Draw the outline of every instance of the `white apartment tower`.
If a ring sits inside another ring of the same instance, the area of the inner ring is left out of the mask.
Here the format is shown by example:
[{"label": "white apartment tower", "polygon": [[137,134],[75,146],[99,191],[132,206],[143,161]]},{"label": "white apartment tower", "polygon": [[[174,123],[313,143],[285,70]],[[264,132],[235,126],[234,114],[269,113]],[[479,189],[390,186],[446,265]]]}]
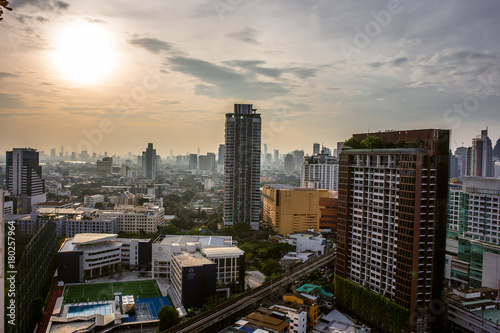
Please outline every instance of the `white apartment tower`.
[{"label": "white apartment tower", "polygon": [[305,188],[326,189],[333,191],[338,191],[338,160],[336,157],[324,154],[322,150],[321,153],[309,157],[305,157],[301,165],[301,187]]}]

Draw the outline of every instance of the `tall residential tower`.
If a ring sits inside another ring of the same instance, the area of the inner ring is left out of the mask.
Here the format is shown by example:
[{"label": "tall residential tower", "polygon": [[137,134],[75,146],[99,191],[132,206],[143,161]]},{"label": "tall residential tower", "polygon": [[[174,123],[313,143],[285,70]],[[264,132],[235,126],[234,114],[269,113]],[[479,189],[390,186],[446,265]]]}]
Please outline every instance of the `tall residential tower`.
[{"label": "tall residential tower", "polygon": [[156,150],[157,149],[153,149],[153,143],[148,143],[148,148],[142,154],[142,167],[143,177],[150,180],[156,180],[157,159]]},{"label": "tall residential tower", "polygon": [[381,138],[384,144],[368,149],[343,149],[339,158],[339,187],[336,272],[339,276],[368,289],[409,310],[409,329],[415,332],[441,331],[445,311],[438,312],[433,309],[433,301],[441,299],[444,275],[448,179],[449,149],[449,130],[426,129],[416,130],[357,134],[353,136],[359,143],[369,136]]},{"label": "tall residential tower", "polygon": [[261,143],[261,116],[253,109],[251,104],[234,104],[234,113],[226,113],[225,136],[225,155],[224,162],[225,184],[224,217],[224,225],[229,226],[238,223],[248,223],[253,230],[259,230],[260,190],[260,165]]}]

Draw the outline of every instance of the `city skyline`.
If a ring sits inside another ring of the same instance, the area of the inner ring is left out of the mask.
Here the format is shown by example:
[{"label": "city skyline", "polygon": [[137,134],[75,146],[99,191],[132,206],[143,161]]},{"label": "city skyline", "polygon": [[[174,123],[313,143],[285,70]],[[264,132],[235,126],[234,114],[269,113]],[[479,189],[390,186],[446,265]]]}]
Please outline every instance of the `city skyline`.
[{"label": "city skyline", "polygon": [[318,3],[290,2],[202,1],[186,4],[151,1],[147,5],[130,2],[118,7],[91,1],[50,1],[18,0],[11,3],[14,11],[4,13],[0,29],[0,48],[4,60],[0,66],[0,149],[7,151],[15,147],[33,147],[48,154],[52,148],[64,144],[66,150],[115,154],[140,153],[148,142],[154,142],[160,156],[167,156],[171,148],[178,155],[188,152],[215,152],[224,141],[224,115],[232,110],[233,104],[252,103],[262,116],[262,143],[283,154],[299,148],[311,155],[313,142],[322,143],[333,150],[337,142],[348,139],[351,133],[396,129],[440,128],[452,130],[450,148],[471,144],[471,139],[487,127],[493,145],[500,136],[499,90],[500,46],[496,38],[500,5],[492,1],[477,3],[443,1],[439,2],[381,1],[366,3]]}]

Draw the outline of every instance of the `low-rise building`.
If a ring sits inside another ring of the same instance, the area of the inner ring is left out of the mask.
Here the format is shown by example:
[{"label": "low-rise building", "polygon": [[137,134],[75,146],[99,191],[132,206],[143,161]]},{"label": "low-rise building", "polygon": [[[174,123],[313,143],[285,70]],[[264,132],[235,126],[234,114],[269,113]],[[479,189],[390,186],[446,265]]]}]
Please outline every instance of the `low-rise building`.
[{"label": "low-rise building", "polygon": [[88,195],[84,196],[84,206],[88,207],[93,208],[95,207],[96,203],[100,203],[104,202],[104,195],[98,194],[94,195]]},{"label": "low-rise building", "polygon": [[122,244],[121,251],[121,263],[125,266],[130,268],[137,267],[147,267],[151,262],[151,253],[152,239],[142,239],[120,238],[115,239]]},{"label": "low-rise building", "polygon": [[165,209],[157,205],[149,203],[146,203],[141,206],[116,206],[114,211],[104,210],[98,212],[102,216],[116,216],[118,219],[118,232],[137,233],[142,231],[148,233],[158,232],[158,229],[164,225],[164,215]]},{"label": "low-rise building", "polygon": [[115,272],[118,266],[121,262],[121,243],[116,240],[117,234],[94,234],[86,233],[75,235],[75,237],[66,239],[58,253],[58,275],[60,280],[66,283],[80,283],[96,277]]},{"label": "low-rise building", "polygon": [[323,238],[321,234],[315,232],[309,231],[303,231],[294,233],[287,235],[286,242],[296,247],[296,252],[311,251],[317,255],[323,255],[327,250],[327,239]]}]

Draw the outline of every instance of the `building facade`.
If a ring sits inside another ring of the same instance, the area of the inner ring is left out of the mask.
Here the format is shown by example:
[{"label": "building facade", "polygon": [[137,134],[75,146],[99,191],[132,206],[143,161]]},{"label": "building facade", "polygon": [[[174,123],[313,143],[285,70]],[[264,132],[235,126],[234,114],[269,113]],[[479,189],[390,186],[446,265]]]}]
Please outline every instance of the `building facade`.
[{"label": "building facade", "polygon": [[333,191],[338,191],[338,160],[336,157],[324,154],[322,150],[322,153],[305,158],[301,165],[301,181],[300,186],[304,188],[327,189]]},{"label": "building facade", "polygon": [[387,145],[391,143],[410,148],[366,149],[343,149],[340,155],[336,274],[383,296],[410,311],[410,331],[422,332],[432,330],[439,331],[443,322],[443,312],[435,316],[430,310],[432,300],[440,299],[443,288],[445,255],[447,189],[449,157],[449,130],[419,130],[357,134],[353,136],[359,143],[370,135],[381,138]]},{"label": "building facade", "polygon": [[42,177],[42,168],[39,164],[39,152],[31,148],[15,148],[11,151],[6,151],[6,188],[10,193],[10,198],[14,200],[14,214],[26,214],[31,212],[34,205],[38,203],[46,201],[45,187],[45,183]]},{"label": "building facade", "polygon": [[225,136],[225,158],[224,163],[225,182],[224,187],[225,191],[224,208],[224,225],[229,226],[239,223],[248,223],[253,230],[259,230],[260,198],[260,162],[261,140],[261,117],[252,106],[251,104],[234,104],[234,113],[226,113]]},{"label": "building facade", "polygon": [[113,171],[113,158],[111,157],[103,157],[102,160],[97,160],[96,165],[97,169],[96,174],[99,175],[105,176],[111,174]]},{"label": "building facade", "polygon": [[275,184],[264,186],[262,190],[263,202],[263,222],[268,224],[277,233],[285,236],[297,232],[311,229],[318,233],[319,229],[319,222],[321,214],[319,203],[320,198],[329,196],[329,191],[321,189],[320,190],[314,189],[295,188],[289,185]]},{"label": "building facade", "polygon": [[449,265],[447,278],[453,287],[468,287],[479,288],[484,287],[497,288],[500,277],[500,179],[479,177],[464,177],[462,185],[451,184],[449,190],[447,237],[447,245],[446,249]]}]

